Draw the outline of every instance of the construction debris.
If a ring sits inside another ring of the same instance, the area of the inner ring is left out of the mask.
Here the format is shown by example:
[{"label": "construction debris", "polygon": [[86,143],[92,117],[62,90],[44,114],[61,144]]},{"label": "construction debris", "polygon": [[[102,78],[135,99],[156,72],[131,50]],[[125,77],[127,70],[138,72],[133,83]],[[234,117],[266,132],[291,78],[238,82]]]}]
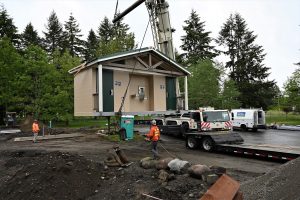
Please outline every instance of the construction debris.
[{"label": "construction debris", "polygon": [[239,183],[225,174],[223,174],[208,190],[201,198],[200,200],[242,200],[242,198],[241,193],[238,193],[240,185]]}]

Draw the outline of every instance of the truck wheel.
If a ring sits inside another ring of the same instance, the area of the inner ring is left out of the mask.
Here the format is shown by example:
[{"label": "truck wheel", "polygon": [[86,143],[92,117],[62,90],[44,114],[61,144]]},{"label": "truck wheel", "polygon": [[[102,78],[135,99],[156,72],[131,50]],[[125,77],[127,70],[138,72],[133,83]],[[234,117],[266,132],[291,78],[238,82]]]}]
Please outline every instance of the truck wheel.
[{"label": "truck wheel", "polygon": [[241,127],[242,131],[247,131],[248,129],[245,124],[242,124]]},{"label": "truck wheel", "polygon": [[201,145],[202,143],[202,148],[206,151],[212,151],[214,147],[214,141],[209,137],[204,137],[202,140]]},{"label": "truck wheel", "polygon": [[198,142],[196,138],[192,136],[188,136],[186,140],[186,144],[187,148],[193,149],[197,148],[198,144]]},{"label": "truck wheel", "polygon": [[183,123],[181,126],[181,137],[185,137],[185,135],[189,130],[189,125],[187,123]]}]

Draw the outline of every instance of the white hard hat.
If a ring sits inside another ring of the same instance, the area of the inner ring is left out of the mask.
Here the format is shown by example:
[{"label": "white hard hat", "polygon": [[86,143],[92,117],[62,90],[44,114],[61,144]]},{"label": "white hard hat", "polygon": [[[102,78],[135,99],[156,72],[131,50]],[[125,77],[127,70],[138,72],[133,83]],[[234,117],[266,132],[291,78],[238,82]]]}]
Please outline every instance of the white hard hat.
[{"label": "white hard hat", "polygon": [[152,120],[151,123],[152,125],[156,125],[156,120]]}]

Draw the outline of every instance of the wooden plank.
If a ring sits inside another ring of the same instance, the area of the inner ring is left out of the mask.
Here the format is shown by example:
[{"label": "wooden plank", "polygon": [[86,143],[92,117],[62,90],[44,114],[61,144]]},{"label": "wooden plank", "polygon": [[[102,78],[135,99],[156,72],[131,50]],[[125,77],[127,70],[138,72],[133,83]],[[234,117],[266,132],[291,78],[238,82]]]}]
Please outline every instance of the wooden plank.
[{"label": "wooden plank", "polygon": [[[81,137],[85,135],[81,133],[73,133],[71,134],[63,134],[51,135],[39,136],[38,135],[37,140],[43,140],[60,139],[66,138]],[[33,136],[31,137],[18,137],[14,139],[15,142],[30,141],[32,141],[33,137]]]}]

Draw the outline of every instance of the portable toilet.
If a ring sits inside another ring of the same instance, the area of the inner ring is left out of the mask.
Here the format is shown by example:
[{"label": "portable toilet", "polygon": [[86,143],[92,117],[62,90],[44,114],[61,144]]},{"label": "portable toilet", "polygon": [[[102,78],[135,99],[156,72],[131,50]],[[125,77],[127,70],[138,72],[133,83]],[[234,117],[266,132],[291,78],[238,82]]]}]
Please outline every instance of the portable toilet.
[{"label": "portable toilet", "polygon": [[121,128],[124,128],[126,130],[126,134],[125,138],[128,139],[133,139],[134,123],[134,116],[130,115],[125,115],[121,116]]}]

